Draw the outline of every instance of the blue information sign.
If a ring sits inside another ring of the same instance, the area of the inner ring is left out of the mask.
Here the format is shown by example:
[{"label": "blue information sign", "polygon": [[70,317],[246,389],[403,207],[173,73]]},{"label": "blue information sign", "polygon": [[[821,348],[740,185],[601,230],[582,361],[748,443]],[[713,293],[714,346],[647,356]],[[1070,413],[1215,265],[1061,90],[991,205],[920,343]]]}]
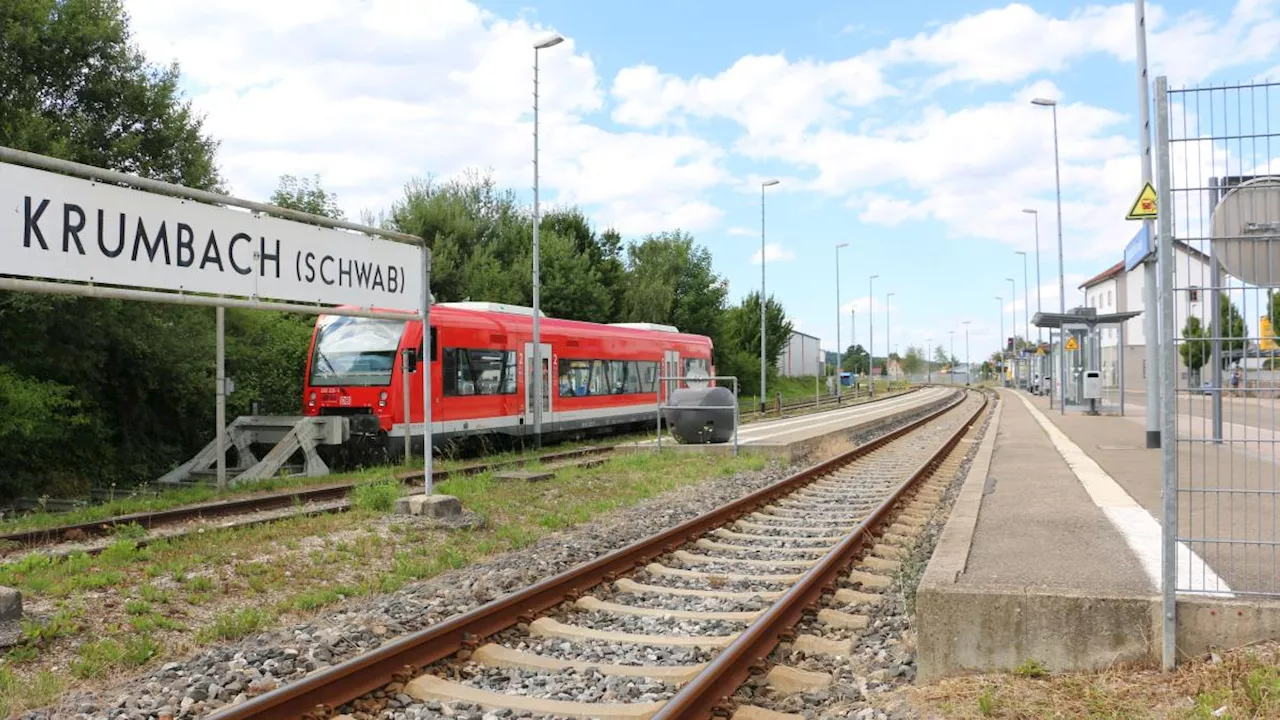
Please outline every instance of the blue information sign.
[{"label": "blue information sign", "polygon": [[1155,249],[1145,223],[1126,246],[1124,252],[1125,272],[1129,271],[1144,261]]}]

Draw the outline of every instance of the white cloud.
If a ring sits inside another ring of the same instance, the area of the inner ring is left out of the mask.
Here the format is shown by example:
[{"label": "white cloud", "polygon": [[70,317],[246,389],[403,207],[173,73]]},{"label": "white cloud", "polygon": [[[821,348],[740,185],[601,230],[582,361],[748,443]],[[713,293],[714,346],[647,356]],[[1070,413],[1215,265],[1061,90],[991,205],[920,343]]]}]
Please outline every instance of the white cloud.
[{"label": "white cloud", "polygon": [[740,123],[749,134],[769,137],[800,132],[812,126],[838,124],[851,118],[851,110],[896,93],[884,80],[876,62],[862,56],[828,63],[800,60],[793,62],[780,55],[747,55],[713,78],[698,77],[687,80],[660,71],[649,64],[622,69],[615,78],[611,92],[619,103],[613,114],[614,121],[643,128],[683,121],[684,116],[699,118],[725,117]]},{"label": "white cloud", "polygon": [[[357,4],[343,0],[231,0],[213,5],[192,0],[127,0],[138,45],[156,62],[179,61],[197,110],[207,114],[206,130],[222,141],[218,158],[235,193],[256,199],[270,195],[280,174],[319,174],[353,218],[364,208],[384,208],[401,194],[402,184],[413,175],[455,176],[470,168],[490,168],[499,185],[524,188],[532,185],[532,43],[550,30],[532,21],[502,18],[466,0],[371,0]],[[673,226],[696,230],[718,222],[722,213],[702,197],[707,189],[729,178],[721,166],[723,154],[714,144],[686,133],[651,134],[606,132],[584,119],[602,108],[605,98],[593,59],[569,37],[564,44],[540,53],[540,104],[541,178],[547,202],[586,202],[598,221],[632,234]]]},{"label": "white cloud", "polygon": [[[793,251],[777,243],[767,243],[764,249],[765,258],[767,262],[777,262],[793,260],[795,256]],[[759,265],[761,261],[761,251],[757,249],[751,257],[751,264],[755,265]]]}]

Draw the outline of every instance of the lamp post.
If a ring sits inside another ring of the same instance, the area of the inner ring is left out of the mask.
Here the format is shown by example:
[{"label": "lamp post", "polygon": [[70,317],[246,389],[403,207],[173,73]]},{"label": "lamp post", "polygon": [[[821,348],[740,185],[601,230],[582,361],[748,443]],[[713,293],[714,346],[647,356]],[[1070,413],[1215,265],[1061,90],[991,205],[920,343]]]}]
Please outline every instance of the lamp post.
[{"label": "lamp post", "polygon": [[962,323],[965,327],[965,338],[966,360],[966,386],[969,386],[971,382],[971,360],[968,327],[971,321],[962,321]]},{"label": "lamp post", "polygon": [[[1057,102],[1051,99],[1041,98],[1036,98],[1031,101],[1034,105],[1051,108],[1053,120],[1056,194],[1057,208],[1059,278],[1060,314],[1065,315],[1065,284],[1063,264],[1063,241],[1060,167],[1056,113]],[[1065,336],[1060,333],[1060,361],[1059,365],[1060,413],[1065,415],[1066,365],[1065,346]]]},{"label": "lamp post", "polygon": [[533,303],[532,350],[533,379],[532,390],[534,437],[535,447],[541,447],[543,396],[544,390],[541,352],[540,315],[540,226],[539,174],[539,51],[560,44],[565,39],[557,34],[543,39],[533,46],[535,52],[533,106],[534,127],[533,136],[534,151],[533,155],[534,185],[532,252],[532,299]]},{"label": "lamp post", "polygon": [[[856,348],[856,307],[851,307],[851,340],[850,342],[851,348]],[[857,394],[856,369],[856,355],[853,355],[853,366],[851,369],[851,377],[852,395],[856,400]]]},{"label": "lamp post", "polygon": [[931,373],[932,359],[930,358],[932,338],[926,338],[926,345],[925,354],[927,373],[927,384],[931,384]]},{"label": "lamp post", "polygon": [[[1037,264],[1037,313],[1042,312],[1041,301],[1041,287],[1040,258],[1038,226],[1038,210],[1032,209],[1023,209],[1022,212],[1033,215],[1035,231],[1035,241]],[[1041,328],[1037,328],[1037,341],[1039,344],[1042,340]]]},{"label": "lamp post", "polygon": [[840,243],[835,246],[836,256],[836,294],[837,316],[836,330],[837,336],[837,361],[835,386],[837,405],[839,405],[841,400],[840,378],[841,366],[842,348],[840,340],[840,292],[839,269],[839,249],[849,246],[847,242],[845,243]]},{"label": "lamp post", "polygon": [[949,383],[954,386],[954,368],[955,364],[954,359],[955,359],[954,348],[954,330],[949,330],[950,340],[950,361],[951,371],[949,374]]},{"label": "lamp post", "polygon": [[874,305],[874,299],[873,288],[874,280],[878,278],[878,275],[871,275],[869,279],[869,294],[868,298],[869,302],[868,321],[869,332],[868,355],[868,379],[870,398],[874,399],[874,353],[873,349],[874,345],[874,317],[873,313]]},{"label": "lamp post", "polygon": [[886,318],[886,362],[884,368],[886,377],[889,377],[889,356],[892,350],[890,327],[891,323],[890,312],[889,299],[896,294],[891,292],[886,294],[886,304],[885,308]]},{"label": "lamp post", "polygon": [[766,406],[766,309],[765,270],[766,259],[765,230],[765,188],[779,184],[778,179],[770,179],[761,183],[761,263],[760,330],[761,337],[760,342],[760,412],[765,412]]},{"label": "lamp post", "polygon": [[[1005,278],[1010,282],[1011,290],[1010,302],[1011,306],[1011,322],[1010,331],[1014,340],[1011,348],[1009,352],[1009,358],[1013,363],[1013,378],[1015,388],[1017,384],[1018,365],[1017,361],[1016,326],[1016,285],[1013,278]],[[1001,342],[1004,342],[1004,337],[1002,332],[1001,338]]]},{"label": "lamp post", "polygon": [[[1000,334],[998,338],[999,348],[999,356],[1001,359],[1001,373],[1003,376],[1003,367],[1007,360],[1003,344],[1003,330],[1003,298],[999,296],[995,296],[998,302],[998,312],[1000,320]],[[1003,377],[1001,377],[1001,384],[1003,384]]]},{"label": "lamp post", "polygon": [[1024,261],[1024,329],[1025,339],[1029,344],[1029,299],[1028,276],[1028,260],[1026,251],[1015,251],[1015,254],[1021,255]]}]

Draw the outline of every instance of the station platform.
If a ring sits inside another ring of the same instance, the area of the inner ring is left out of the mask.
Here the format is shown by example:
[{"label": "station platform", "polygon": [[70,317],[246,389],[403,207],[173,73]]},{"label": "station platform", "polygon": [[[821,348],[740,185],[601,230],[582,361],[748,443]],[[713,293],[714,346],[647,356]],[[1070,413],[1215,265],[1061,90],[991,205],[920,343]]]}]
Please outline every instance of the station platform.
[{"label": "station platform", "polygon": [[[790,462],[801,462],[829,457],[852,448],[856,437],[889,422],[903,412],[918,408],[941,407],[963,389],[943,386],[929,386],[898,393],[881,399],[863,401],[844,407],[788,418],[754,422],[739,426],[739,452],[761,453],[781,457]],[[666,434],[661,443],[662,449],[680,452],[731,454],[734,448],[732,442],[711,444],[680,444]],[[619,446],[616,450],[653,451],[657,445],[655,438]]]},{"label": "station platform", "polygon": [[[1161,450],[1146,450],[1143,416],[1091,416],[1049,409],[1047,399],[1001,388],[999,401],[917,591],[918,674],[922,681],[968,672],[1014,669],[1028,660],[1037,660],[1051,671],[1104,669],[1125,662],[1160,662],[1162,641],[1161,586]],[[1202,557],[1203,546],[1179,545],[1180,567],[1178,610],[1177,645],[1184,657],[1280,636],[1280,602],[1236,594],[1231,587],[1272,587],[1275,581],[1270,542],[1280,538],[1268,515],[1270,535],[1251,522],[1248,537],[1262,540],[1254,550],[1267,558],[1242,556],[1241,548]],[[1280,469],[1243,445],[1216,446],[1212,462],[1205,462],[1203,445],[1178,443],[1180,467],[1193,462],[1209,487],[1221,478],[1258,488],[1257,480]],[[1180,508],[1180,522],[1202,537],[1233,537],[1232,519],[1250,518],[1242,498],[1221,504]],[[1185,431],[1194,438],[1200,430],[1193,424]]]}]

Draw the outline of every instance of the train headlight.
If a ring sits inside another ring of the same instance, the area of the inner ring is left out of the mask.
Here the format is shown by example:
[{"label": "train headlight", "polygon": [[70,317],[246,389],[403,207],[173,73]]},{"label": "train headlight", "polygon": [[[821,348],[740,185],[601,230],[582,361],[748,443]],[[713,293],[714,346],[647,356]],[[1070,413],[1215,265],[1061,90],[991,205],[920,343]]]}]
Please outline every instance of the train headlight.
[{"label": "train headlight", "polygon": [[388,392],[384,390],[379,393],[379,406],[382,407],[386,405],[388,398]]},{"label": "train headlight", "polygon": [[317,395],[315,391],[310,391],[308,399],[308,407],[315,407],[317,400]]}]

